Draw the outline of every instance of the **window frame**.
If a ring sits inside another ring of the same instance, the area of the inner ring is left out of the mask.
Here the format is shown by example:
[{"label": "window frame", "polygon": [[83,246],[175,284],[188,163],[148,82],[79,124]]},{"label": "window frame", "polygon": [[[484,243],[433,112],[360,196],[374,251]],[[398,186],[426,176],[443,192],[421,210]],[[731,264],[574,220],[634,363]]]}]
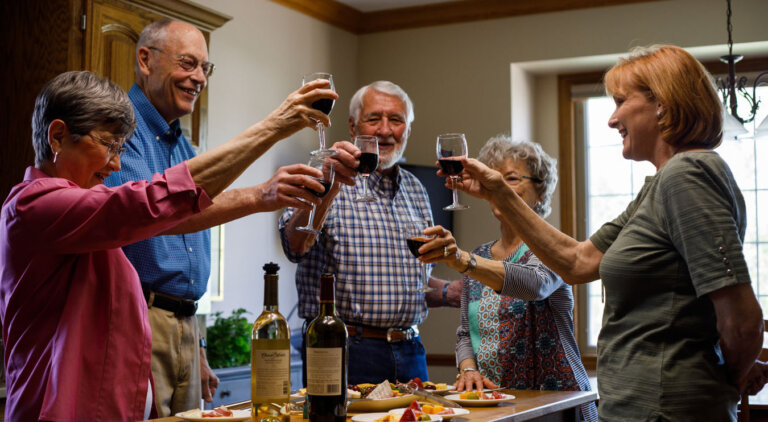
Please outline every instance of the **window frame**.
[{"label": "window frame", "polygon": [[[577,141],[576,126],[576,111],[572,92],[575,85],[601,84],[606,70],[601,71],[561,74],[557,75],[558,149],[560,204],[560,231],[578,240],[584,240],[586,236],[586,201],[584,190],[579,188],[578,180],[584,180],[584,168],[580,168],[579,163],[586,152],[578,150],[583,147],[583,142]],[[586,285],[574,286],[574,329],[577,343],[582,353],[582,359],[587,369],[593,371],[596,367],[596,351],[594,347],[588,347],[586,338],[588,303]],[[737,70],[740,74],[752,72],[768,71],[768,56],[746,59],[738,63]],[[719,61],[705,61],[704,66],[713,75],[728,74],[727,64]]]}]

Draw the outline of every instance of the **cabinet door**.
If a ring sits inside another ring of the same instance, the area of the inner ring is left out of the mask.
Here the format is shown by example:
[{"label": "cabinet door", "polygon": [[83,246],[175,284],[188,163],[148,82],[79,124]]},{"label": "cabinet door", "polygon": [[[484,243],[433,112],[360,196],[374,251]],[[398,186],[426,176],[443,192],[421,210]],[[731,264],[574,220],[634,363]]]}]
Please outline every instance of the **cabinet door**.
[{"label": "cabinet door", "polygon": [[157,20],[163,19],[163,16],[136,7],[132,7],[124,3],[107,0],[92,0],[91,5],[89,24],[86,32],[85,69],[106,77],[118,84],[125,90],[129,90],[134,81],[135,50],[141,30],[150,23]]}]

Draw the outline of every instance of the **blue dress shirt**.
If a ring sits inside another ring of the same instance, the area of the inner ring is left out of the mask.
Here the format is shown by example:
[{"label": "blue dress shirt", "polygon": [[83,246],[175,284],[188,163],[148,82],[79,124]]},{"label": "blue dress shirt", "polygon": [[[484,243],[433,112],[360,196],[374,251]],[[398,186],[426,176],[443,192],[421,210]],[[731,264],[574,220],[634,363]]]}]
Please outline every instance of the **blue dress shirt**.
[{"label": "blue dress shirt", "polygon": [[[137,270],[143,286],[151,290],[187,299],[198,300],[205,292],[210,273],[211,254],[210,249],[210,230],[203,230],[192,234],[158,236],[123,247],[125,254]],[[169,125],[149,101],[139,86],[134,84],[128,94],[133,105],[137,123],[137,127],[131,139],[126,142],[127,151],[121,156],[121,170],[110,175],[104,183],[108,186],[116,186],[129,181],[144,180],[152,180],[154,173],[161,173],[172,166],[195,156],[194,148],[183,134],[178,119]]]}]

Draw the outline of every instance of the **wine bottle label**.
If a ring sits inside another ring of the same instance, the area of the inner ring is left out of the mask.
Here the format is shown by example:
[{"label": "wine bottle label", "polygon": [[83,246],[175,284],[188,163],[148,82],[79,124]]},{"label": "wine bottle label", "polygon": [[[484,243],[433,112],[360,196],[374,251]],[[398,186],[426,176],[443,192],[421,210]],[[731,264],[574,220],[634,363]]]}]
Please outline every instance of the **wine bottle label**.
[{"label": "wine bottle label", "polygon": [[254,349],[252,352],[252,368],[253,394],[260,399],[285,399],[290,393],[290,350],[282,350]]},{"label": "wine bottle label", "polygon": [[342,384],[342,360],[343,348],[306,348],[307,366],[307,394],[318,396],[337,396],[342,394],[341,388]]}]

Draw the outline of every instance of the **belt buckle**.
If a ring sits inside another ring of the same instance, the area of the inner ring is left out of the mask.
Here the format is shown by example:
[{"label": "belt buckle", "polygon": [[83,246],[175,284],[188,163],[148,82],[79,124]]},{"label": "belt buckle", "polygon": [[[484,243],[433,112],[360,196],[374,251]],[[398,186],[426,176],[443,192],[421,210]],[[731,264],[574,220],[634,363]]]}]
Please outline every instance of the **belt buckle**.
[{"label": "belt buckle", "polygon": [[388,343],[392,343],[393,342],[392,335],[395,329],[393,328],[389,328],[387,331],[387,333],[386,338]]}]

